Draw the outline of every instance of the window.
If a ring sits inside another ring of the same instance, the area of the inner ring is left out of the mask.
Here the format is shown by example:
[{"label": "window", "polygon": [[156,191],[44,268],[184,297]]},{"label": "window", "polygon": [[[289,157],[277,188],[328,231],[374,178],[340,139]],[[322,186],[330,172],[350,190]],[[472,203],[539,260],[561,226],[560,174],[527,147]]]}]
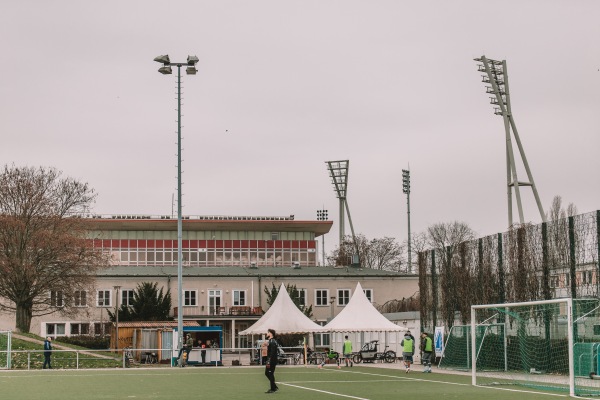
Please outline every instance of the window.
[{"label": "window", "polygon": [[71,323],[71,335],[88,335],[89,333],[90,324],[88,323]]},{"label": "window", "polygon": [[236,306],[246,306],[246,291],[244,290],[233,290],[233,305]]},{"label": "window", "polygon": [[74,294],[74,306],[77,307],[86,307],[87,305],[87,292],[85,291],[75,291]]},{"label": "window", "polygon": [[47,336],[64,336],[65,334],[65,324],[63,323],[47,323],[46,326],[46,330]]},{"label": "window", "polygon": [[596,336],[600,335],[600,325],[593,325],[593,334]]},{"label": "window", "polygon": [[133,305],[134,295],[134,290],[132,289],[126,289],[121,291],[121,305],[129,306]]},{"label": "window", "polygon": [[271,240],[279,240],[279,233],[271,233]]},{"label": "window", "polygon": [[550,283],[549,281],[550,288],[558,288],[559,286],[559,279],[558,275],[554,275],[550,277]]},{"label": "window", "polygon": [[350,290],[348,289],[338,289],[337,294],[337,303],[339,306],[343,306],[347,305],[350,299]]},{"label": "window", "polygon": [[[328,333],[314,333],[314,338],[315,348],[318,347],[325,347],[330,345],[330,334]],[[318,324],[322,326],[326,325],[326,321],[317,321],[317,325]]]},{"label": "window", "polygon": [[184,290],[184,306],[197,306],[197,290]]},{"label": "window", "polygon": [[100,307],[110,307],[111,305],[111,291],[109,290],[99,290],[97,294],[97,306]]},{"label": "window", "polygon": [[209,309],[212,315],[219,315],[221,312],[221,297],[222,291],[220,290],[208,290],[208,303]]},{"label": "window", "polygon": [[569,273],[565,273],[567,274],[564,274],[564,277],[565,287],[569,287],[570,285],[570,277]]},{"label": "window", "polygon": [[99,336],[103,336],[110,333],[111,326],[112,324],[107,322],[103,323],[96,323],[98,322],[94,323],[94,335]]},{"label": "window", "polygon": [[298,304],[301,306],[305,306],[307,305],[306,301],[307,295],[307,290],[305,289],[297,289],[298,291]]},{"label": "window", "polygon": [[582,271],[582,284],[591,284],[592,282],[592,271],[590,270],[588,271]]},{"label": "window", "polygon": [[315,305],[318,306],[326,306],[328,305],[329,295],[329,291],[326,289],[319,289],[315,291]]},{"label": "window", "polygon": [[372,303],[373,301],[373,290],[371,289],[363,289],[363,291],[368,300]]},{"label": "window", "polygon": [[64,306],[63,299],[63,292],[61,291],[51,291],[50,296],[50,305],[53,307],[62,307]]}]

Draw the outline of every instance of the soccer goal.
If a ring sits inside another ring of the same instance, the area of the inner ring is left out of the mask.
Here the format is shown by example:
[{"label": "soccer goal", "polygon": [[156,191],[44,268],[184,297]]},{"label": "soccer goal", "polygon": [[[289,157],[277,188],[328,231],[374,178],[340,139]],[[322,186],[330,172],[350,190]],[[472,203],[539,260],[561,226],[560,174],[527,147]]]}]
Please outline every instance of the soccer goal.
[{"label": "soccer goal", "polygon": [[600,344],[600,299],[573,299],[568,299],[472,306],[470,335],[472,383],[477,386],[516,387],[568,392],[572,396],[600,396],[600,376],[595,379],[600,370],[600,360],[598,356]]},{"label": "soccer goal", "polygon": [[0,369],[11,369],[11,331],[0,331]]}]

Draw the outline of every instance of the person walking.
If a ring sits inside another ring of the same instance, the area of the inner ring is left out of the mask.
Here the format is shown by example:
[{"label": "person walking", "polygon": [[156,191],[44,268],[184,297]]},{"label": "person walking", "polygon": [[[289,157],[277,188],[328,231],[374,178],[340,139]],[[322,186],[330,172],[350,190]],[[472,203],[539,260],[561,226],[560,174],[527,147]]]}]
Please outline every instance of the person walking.
[{"label": "person walking", "polygon": [[433,351],[433,341],[426,332],[421,332],[421,339],[422,361],[424,368],[423,373],[431,373],[431,363]]},{"label": "person walking", "polygon": [[[185,367],[188,357],[189,359],[189,354],[192,349],[193,345],[193,339],[192,339],[190,334],[186,334],[185,340],[179,352],[178,356],[178,360],[180,360],[180,367]],[[183,359],[181,360],[181,358],[183,354]]]},{"label": "person walking", "polygon": [[268,354],[268,346],[269,342],[270,341],[266,340],[261,343],[260,353],[261,351],[260,360],[261,365],[266,365]]},{"label": "person walking", "polygon": [[198,345],[201,349],[201,360],[202,364],[205,364],[206,362],[206,346],[202,341],[200,338],[198,341]]},{"label": "person walking", "polygon": [[404,338],[400,344],[403,349],[403,360],[405,365],[406,371],[404,372],[409,373],[410,371],[410,367],[413,361],[413,357],[415,346],[414,340],[410,332],[406,332]]},{"label": "person walking", "polygon": [[267,352],[267,358],[265,366],[265,375],[268,379],[270,383],[270,389],[265,393],[274,393],[279,390],[279,389],[275,382],[275,378],[274,374],[277,363],[278,357],[278,345],[274,337],[275,337],[276,333],[274,329],[268,329],[267,336],[268,341]]},{"label": "person walking", "polygon": [[353,362],[352,357],[353,357],[352,352],[352,343],[349,339],[347,335],[346,334],[345,339],[345,340],[343,344],[343,355],[345,363],[345,365],[347,368],[349,363],[351,368],[353,366]]},{"label": "person walking", "polygon": [[51,344],[52,338],[48,336],[44,342],[44,356],[43,369],[46,369],[46,365],[48,369],[52,369],[51,362],[51,358],[52,346]]}]

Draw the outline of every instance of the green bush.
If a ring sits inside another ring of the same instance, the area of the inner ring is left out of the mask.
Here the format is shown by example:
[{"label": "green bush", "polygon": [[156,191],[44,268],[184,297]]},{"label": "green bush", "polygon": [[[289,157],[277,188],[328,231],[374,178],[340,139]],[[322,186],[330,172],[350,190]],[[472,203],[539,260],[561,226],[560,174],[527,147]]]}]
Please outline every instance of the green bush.
[{"label": "green bush", "polygon": [[101,350],[108,349],[110,345],[110,337],[100,337],[85,335],[78,336],[64,337],[59,337],[55,340],[58,342],[74,345],[90,349],[96,349]]}]

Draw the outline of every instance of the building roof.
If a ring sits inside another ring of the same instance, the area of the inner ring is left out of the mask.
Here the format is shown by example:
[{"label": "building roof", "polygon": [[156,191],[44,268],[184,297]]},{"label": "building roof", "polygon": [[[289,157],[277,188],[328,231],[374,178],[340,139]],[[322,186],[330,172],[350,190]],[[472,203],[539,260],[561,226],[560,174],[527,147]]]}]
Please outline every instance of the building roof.
[{"label": "building roof", "polygon": [[[225,277],[299,277],[306,278],[315,277],[319,278],[332,277],[354,277],[367,278],[371,277],[382,278],[400,277],[417,278],[417,275],[400,273],[366,268],[344,267],[304,267],[300,268],[286,267],[262,267],[254,268],[234,266],[208,267],[184,267],[181,274],[186,277],[210,277],[214,278]],[[177,266],[115,266],[98,272],[97,275],[103,277],[164,277],[177,275]]]},{"label": "building roof", "polygon": [[[334,221],[298,221],[285,217],[211,217],[184,217],[182,224],[183,231],[252,231],[275,232],[312,232],[317,237],[329,233]],[[177,231],[177,218],[164,218],[152,216],[141,216],[144,218],[136,218],[136,216],[125,216],[126,218],[120,218],[97,216],[93,216],[86,219],[89,229],[99,231]]]}]

